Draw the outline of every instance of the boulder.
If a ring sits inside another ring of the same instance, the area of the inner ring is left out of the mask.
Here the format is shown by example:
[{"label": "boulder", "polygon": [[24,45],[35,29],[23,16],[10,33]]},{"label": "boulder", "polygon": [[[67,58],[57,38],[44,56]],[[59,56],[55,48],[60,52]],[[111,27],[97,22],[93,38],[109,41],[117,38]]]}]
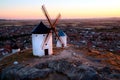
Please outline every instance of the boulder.
[{"label": "boulder", "polygon": [[[77,64],[81,63],[79,62],[75,62],[75,64],[67,61],[65,60],[55,60],[53,61],[46,62],[44,63],[40,63],[32,67],[30,67],[23,65],[19,65],[21,64],[11,66],[7,68],[6,67],[4,71],[3,69],[1,80],[37,80],[35,79],[40,80],[61,80],[59,79],[64,80],[102,80],[101,76],[99,75],[95,69],[96,68],[86,66],[86,65],[81,64],[79,65],[76,64],[79,63]],[[75,66],[76,65],[78,66]]]},{"label": "boulder", "polygon": [[40,69],[48,68],[48,63],[47,62],[45,63],[40,63],[34,66],[37,68]]},{"label": "boulder", "polygon": [[116,79],[120,80],[120,73],[112,73],[109,77],[112,79]]},{"label": "boulder", "polygon": [[20,65],[15,65],[5,68],[1,73],[1,80],[12,80],[20,78],[19,77],[18,73],[16,72],[19,70],[25,67],[25,65],[24,65],[18,64]]},{"label": "boulder", "polygon": [[16,65],[9,67],[2,71],[1,80],[27,80],[25,79],[30,80],[34,80],[36,78],[44,78],[52,71],[49,69],[39,69],[32,67],[26,67],[22,65]]},{"label": "boulder", "polygon": [[97,72],[97,71],[90,67],[84,66],[86,65],[80,65],[82,66],[75,67],[72,65],[70,65],[72,64],[66,61],[62,60],[60,61],[54,61],[49,63],[48,67],[53,69],[58,72],[62,73],[66,75],[72,80],[101,80],[102,79],[98,73]]}]

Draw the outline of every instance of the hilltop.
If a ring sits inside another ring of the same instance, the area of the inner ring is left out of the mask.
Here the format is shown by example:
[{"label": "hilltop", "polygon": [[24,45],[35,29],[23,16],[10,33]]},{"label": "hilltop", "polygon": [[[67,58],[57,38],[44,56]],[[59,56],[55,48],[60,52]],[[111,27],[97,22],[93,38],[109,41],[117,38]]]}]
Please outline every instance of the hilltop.
[{"label": "hilltop", "polygon": [[[119,80],[120,78],[120,56],[115,54],[113,54],[110,52],[102,52],[95,50],[90,50],[90,51],[85,48],[79,49],[73,46],[74,45],[69,45],[69,47],[64,49],[54,48],[54,55],[40,57],[36,57],[32,55],[32,51],[31,49],[25,50],[21,52],[17,53],[5,58],[4,59],[0,61],[0,67],[1,77],[3,80],[8,79],[8,78],[13,80],[13,78],[24,80],[28,79],[31,80],[89,80],[87,79],[92,80]],[[14,64],[15,61],[19,62],[16,64]]]}]

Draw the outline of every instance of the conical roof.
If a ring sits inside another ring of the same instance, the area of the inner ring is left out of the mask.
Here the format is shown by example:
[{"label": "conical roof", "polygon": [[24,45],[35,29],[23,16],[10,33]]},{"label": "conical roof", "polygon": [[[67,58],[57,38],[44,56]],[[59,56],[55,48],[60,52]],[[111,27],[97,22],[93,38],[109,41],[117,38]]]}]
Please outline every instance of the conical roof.
[{"label": "conical roof", "polygon": [[50,32],[50,28],[46,27],[43,23],[44,22],[39,22],[41,23],[32,30],[32,34],[46,34]]},{"label": "conical roof", "polygon": [[61,30],[59,30],[58,33],[59,36],[66,36],[66,34]]}]

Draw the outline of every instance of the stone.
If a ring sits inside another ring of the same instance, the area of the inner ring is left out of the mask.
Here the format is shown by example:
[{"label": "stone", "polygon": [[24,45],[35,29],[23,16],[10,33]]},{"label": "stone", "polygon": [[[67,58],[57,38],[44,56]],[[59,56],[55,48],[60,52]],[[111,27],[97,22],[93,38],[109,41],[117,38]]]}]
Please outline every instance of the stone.
[{"label": "stone", "polygon": [[40,63],[36,65],[34,66],[39,69],[48,68],[48,63],[47,62],[45,63]]},{"label": "stone", "polygon": [[54,69],[55,71],[65,73],[66,71],[70,71],[72,67],[73,69],[73,66],[69,63],[66,61],[62,60],[60,61],[53,61],[48,64],[48,67]]},{"label": "stone", "polygon": [[16,65],[18,64],[18,61],[14,61],[13,64]]},{"label": "stone", "polygon": [[72,80],[101,80],[102,79],[98,73],[97,74],[96,70],[93,69],[93,68],[85,66],[86,65],[80,65],[82,66],[75,67],[72,65],[70,65],[72,64],[68,62],[63,60],[64,61],[54,61],[50,63],[49,62],[49,67],[53,69],[58,72],[60,72],[66,75]]},{"label": "stone", "polygon": [[120,73],[114,73],[110,75],[110,78],[115,79],[119,79],[120,80]]},{"label": "stone", "polygon": [[46,78],[49,74],[49,73],[53,72],[49,69],[43,69],[41,70],[40,70],[28,75],[28,79],[32,79],[41,78]]},{"label": "stone", "polygon": [[68,76],[72,79],[70,80],[101,80],[102,79],[98,73],[92,68],[88,67],[84,65],[80,66],[79,66],[76,71],[71,74],[75,74],[71,76],[71,75]]},{"label": "stone", "polygon": [[20,65],[15,65],[5,68],[1,73],[1,80],[12,80],[16,79],[16,80],[20,77],[19,76],[17,72],[19,70],[25,67],[25,65],[18,64]]},{"label": "stone", "polygon": [[112,72],[112,71],[109,66],[108,68],[107,66],[103,68],[102,67],[101,72],[103,72],[109,74],[113,73]]},{"label": "stone", "polygon": [[17,72],[20,77],[20,79],[28,78],[29,75],[34,74],[34,73],[39,71],[40,70],[36,68],[26,67],[18,71]]},{"label": "stone", "polygon": [[30,79],[41,78],[45,78],[48,74],[52,72],[51,69],[39,69],[32,67],[27,67],[20,65],[14,65],[14,66],[6,68],[7,69],[3,70],[2,75],[0,80],[23,80]]},{"label": "stone", "polygon": [[[32,67],[28,67],[23,65],[14,65],[5,69],[4,71],[3,69],[1,80],[7,80],[5,79],[10,80],[34,80],[38,79],[43,80],[48,80],[50,78],[51,78],[50,80],[54,80],[52,79],[58,80],[62,79],[63,80],[103,80],[99,74],[97,72],[95,68],[87,66],[82,64],[78,65],[75,64],[79,63],[81,62],[76,62],[76,61],[72,63],[65,60],[57,60],[55,61],[51,61],[43,63],[40,63]],[[104,68],[106,69],[102,69],[108,71],[110,70],[108,68]],[[58,78],[60,79],[57,79]]]}]

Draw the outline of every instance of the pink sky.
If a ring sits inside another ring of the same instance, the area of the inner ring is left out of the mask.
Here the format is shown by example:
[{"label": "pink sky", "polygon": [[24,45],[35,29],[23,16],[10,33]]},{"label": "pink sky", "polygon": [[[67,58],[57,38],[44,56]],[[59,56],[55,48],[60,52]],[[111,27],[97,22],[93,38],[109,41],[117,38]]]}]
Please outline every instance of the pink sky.
[{"label": "pink sky", "polygon": [[56,17],[57,14],[61,12],[62,18],[93,18],[112,17],[120,17],[120,4],[119,6],[120,0],[43,0],[45,1],[37,0],[0,0],[0,18],[11,19],[43,19],[45,18],[43,13],[42,12],[41,7],[44,3],[51,17],[52,18]]}]

